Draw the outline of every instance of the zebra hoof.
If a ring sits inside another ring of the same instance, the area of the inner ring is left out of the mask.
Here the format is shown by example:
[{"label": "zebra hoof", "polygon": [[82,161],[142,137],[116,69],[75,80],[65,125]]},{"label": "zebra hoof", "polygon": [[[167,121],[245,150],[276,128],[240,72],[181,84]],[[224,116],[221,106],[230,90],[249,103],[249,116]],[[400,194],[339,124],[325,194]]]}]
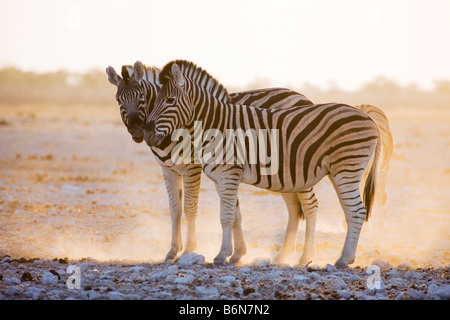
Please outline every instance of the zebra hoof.
[{"label": "zebra hoof", "polygon": [[171,264],[173,264],[177,261],[177,257],[173,258],[166,258],[164,261],[164,263]]},{"label": "zebra hoof", "polygon": [[348,265],[354,262],[354,258],[353,261],[350,261],[346,258],[341,256],[336,262],[335,265],[335,267],[339,269],[343,269],[348,268]]},{"label": "zebra hoof", "polygon": [[240,265],[241,264],[240,260],[241,256],[237,256],[237,257],[232,256],[229,261],[229,264],[236,266]]},{"label": "zebra hoof", "polygon": [[175,263],[177,259],[177,256],[176,255],[168,254],[165,258],[164,263],[168,263],[171,264]]},{"label": "zebra hoof", "polygon": [[214,265],[214,266],[218,267],[227,265],[227,264],[226,260],[220,259],[214,259],[213,263]]}]

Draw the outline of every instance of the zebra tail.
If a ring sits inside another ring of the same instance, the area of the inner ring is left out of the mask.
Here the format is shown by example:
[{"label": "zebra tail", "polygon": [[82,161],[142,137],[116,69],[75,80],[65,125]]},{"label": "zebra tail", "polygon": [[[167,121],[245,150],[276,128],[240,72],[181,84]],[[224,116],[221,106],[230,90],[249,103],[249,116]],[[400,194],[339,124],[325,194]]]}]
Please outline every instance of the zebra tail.
[{"label": "zebra tail", "polygon": [[[386,187],[387,178],[389,169],[389,162],[391,157],[393,153],[393,140],[391,132],[389,126],[389,122],[387,117],[385,113],[379,108],[375,106],[366,104],[354,106],[361,110],[371,117],[374,120],[378,127],[382,144],[382,157],[380,165],[377,186],[377,199],[380,205],[384,206],[387,200]],[[365,181],[367,177],[367,172],[364,176]]]},{"label": "zebra tail", "polygon": [[363,201],[366,212],[366,221],[368,221],[371,211],[374,200],[377,179],[378,165],[381,153],[381,137],[379,132],[378,136],[374,157],[368,176],[365,183],[363,195]]}]

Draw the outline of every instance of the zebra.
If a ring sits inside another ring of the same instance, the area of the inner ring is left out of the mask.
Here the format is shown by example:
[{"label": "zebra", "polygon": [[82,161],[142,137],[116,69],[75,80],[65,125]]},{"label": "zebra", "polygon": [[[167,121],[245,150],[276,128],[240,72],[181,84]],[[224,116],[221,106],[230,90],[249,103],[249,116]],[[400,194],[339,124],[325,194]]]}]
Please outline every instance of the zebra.
[{"label": "zebra", "polygon": [[[201,175],[201,166],[196,164],[182,165],[175,165],[170,158],[171,151],[175,143],[169,142],[161,146],[151,148],[158,162],[161,166],[164,180],[169,199],[170,214],[172,222],[172,235],[171,248],[166,256],[165,261],[173,261],[177,253],[182,249],[181,234],[182,190],[180,178],[182,177],[184,193],[184,207],[188,228],[187,242],[184,254],[194,251],[197,245],[195,237],[195,223]],[[122,78],[116,73],[113,67],[109,66],[106,70],[109,82],[117,87],[116,99],[119,104],[122,120],[131,135],[133,140],[138,143],[142,142],[142,125],[149,113],[153,108],[155,98],[160,86],[158,79],[159,69],[152,67],[146,67],[138,60],[133,66],[127,65],[122,67]],[[313,104],[303,95],[285,88],[270,88],[266,89],[252,90],[230,94],[231,101],[245,101],[264,108],[273,104],[274,99],[282,106],[298,106]],[[281,262],[286,254],[294,250],[295,244],[295,233],[298,227],[298,219],[303,217],[303,211],[298,198],[296,194],[283,194],[289,214],[289,220],[287,230],[293,230],[286,239],[276,259]],[[236,213],[235,237],[237,237],[236,244],[244,244],[239,218],[240,214],[239,204],[237,204]],[[243,245],[236,250],[236,255],[229,261],[235,264],[247,249]],[[307,210],[310,204],[302,203]],[[307,247],[311,247],[310,243],[306,241]],[[308,199],[316,196],[312,195]]]},{"label": "zebra", "polygon": [[[122,67],[123,80],[118,76],[113,68],[109,66],[106,70],[109,81],[118,87],[115,99],[119,102],[122,119],[129,131],[134,132],[133,140],[140,143],[142,135],[142,124],[153,107],[156,93],[160,86],[158,79],[159,69],[152,67],[146,67],[137,61],[133,67],[128,65]],[[273,263],[282,263],[285,256],[294,251],[296,234],[298,227],[299,218],[306,220],[305,246],[301,260],[302,265],[307,264],[314,254],[314,235],[315,215],[318,205],[317,200],[312,189],[297,194],[281,193],[288,209],[289,219],[282,247],[274,259]],[[152,148],[157,160],[162,167],[163,175],[168,194],[173,227],[171,251],[166,255],[166,260],[172,260],[177,252],[181,250],[181,230],[180,226],[182,190],[180,178],[182,174],[173,169],[168,169],[174,165],[168,161],[171,150],[170,146],[165,149]],[[283,88],[269,88],[233,93],[229,95],[232,102],[239,104],[251,104],[262,108],[287,107],[295,106],[299,107],[313,103],[304,96],[297,92]],[[189,180],[198,181],[194,188],[185,187],[185,212],[188,223],[188,239],[185,254],[196,249],[195,230],[196,204],[198,200],[201,170],[200,165],[190,165],[181,172],[189,173],[183,177],[183,183],[189,183]],[[384,132],[390,139],[382,138],[383,144],[383,151],[392,148],[392,138],[390,134],[387,118],[379,108],[369,105],[355,106],[360,109],[364,108],[364,112],[374,117],[381,130],[382,136]],[[132,114],[139,110],[138,114],[141,118],[137,121],[132,122],[133,126],[129,129],[127,123],[128,113]],[[387,156],[382,159],[381,178],[386,179],[386,164],[390,160]],[[146,105],[144,101],[140,97],[146,97]],[[384,193],[384,187],[381,191]]]},{"label": "zebra", "polygon": [[[190,61],[182,60],[174,60],[165,65],[160,74],[161,89],[158,93],[154,107],[144,127],[144,139],[150,147],[158,146],[176,130],[184,127],[191,130],[195,121],[201,121],[205,130],[217,129],[223,132],[227,129],[264,129],[281,131],[280,137],[279,170],[276,174],[261,175],[263,165],[259,163],[251,164],[246,157],[244,164],[238,163],[235,154],[233,163],[201,163],[203,172],[214,182],[220,199],[220,219],[222,227],[222,243],[220,251],[214,259],[215,264],[223,264],[232,253],[232,229],[235,218],[238,187],[241,182],[265,189],[282,193],[300,193],[309,190],[325,176],[329,177],[335,188],[347,221],[347,234],[341,255],[335,264],[338,268],[346,267],[355,261],[356,248],[363,222],[369,218],[374,197],[377,170],[381,146],[379,130],[373,119],[360,110],[344,104],[334,103],[287,108],[264,109],[245,105],[236,105],[216,97],[227,96],[227,89],[207,72]],[[362,200],[359,188],[364,173],[373,156],[373,161],[365,184]],[[205,150],[211,143],[202,143],[201,149]]]}]

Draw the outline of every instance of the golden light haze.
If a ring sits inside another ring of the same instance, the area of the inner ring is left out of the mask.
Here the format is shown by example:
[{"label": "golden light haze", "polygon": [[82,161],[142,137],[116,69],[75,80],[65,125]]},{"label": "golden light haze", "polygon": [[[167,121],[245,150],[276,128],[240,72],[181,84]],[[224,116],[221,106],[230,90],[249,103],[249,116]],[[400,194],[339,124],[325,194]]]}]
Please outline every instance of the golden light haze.
[{"label": "golden light haze", "polygon": [[333,1],[328,0],[310,1],[219,1],[193,0],[148,1],[136,0],[129,1],[47,0],[35,1],[31,0],[1,1],[0,24],[0,67],[13,65],[23,69],[43,72],[61,69],[72,71],[84,71],[96,68],[103,70],[108,64],[115,67],[141,60],[144,64],[162,66],[170,60],[179,58],[193,61],[207,70],[227,86],[242,86],[257,78],[270,79],[270,85],[296,87],[307,82],[326,88],[335,83],[344,89],[353,89],[378,76],[385,76],[403,85],[415,83],[424,88],[431,88],[434,80],[450,79],[450,42],[446,40],[450,27],[450,2],[446,0],[376,0],[361,1],[355,0]]}]

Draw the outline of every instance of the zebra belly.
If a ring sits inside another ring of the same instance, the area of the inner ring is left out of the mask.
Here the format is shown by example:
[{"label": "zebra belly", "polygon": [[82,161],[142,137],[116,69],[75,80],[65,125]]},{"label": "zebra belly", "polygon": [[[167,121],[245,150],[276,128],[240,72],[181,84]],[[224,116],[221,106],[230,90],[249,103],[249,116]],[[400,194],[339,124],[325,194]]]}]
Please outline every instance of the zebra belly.
[{"label": "zebra belly", "polygon": [[326,166],[323,166],[319,169],[304,182],[301,166],[297,166],[295,181],[290,177],[290,165],[285,165],[278,167],[278,172],[272,175],[267,175],[261,174],[261,167],[254,165],[246,165],[244,168],[243,174],[241,178],[241,183],[249,184],[267,190],[277,192],[299,192],[310,188],[319,182],[322,178],[328,174],[328,170]]}]

